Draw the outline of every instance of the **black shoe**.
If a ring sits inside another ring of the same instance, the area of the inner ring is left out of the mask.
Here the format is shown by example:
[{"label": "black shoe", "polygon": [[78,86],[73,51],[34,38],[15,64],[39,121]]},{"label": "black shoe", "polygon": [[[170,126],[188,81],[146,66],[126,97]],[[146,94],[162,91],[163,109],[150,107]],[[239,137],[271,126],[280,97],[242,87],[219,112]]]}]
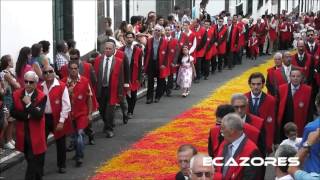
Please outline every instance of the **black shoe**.
[{"label": "black shoe", "polygon": [[171,97],[171,90],[167,90],[166,93],[167,96],[170,97]]},{"label": "black shoe", "polygon": [[194,83],[196,83],[196,84],[201,82],[199,81],[201,80],[196,79],[195,81],[194,79]]},{"label": "black shoe", "polygon": [[157,97],[154,102],[157,103],[160,101],[159,97],[158,99]]},{"label": "black shoe", "polygon": [[58,173],[62,174],[66,173],[66,168],[59,167],[61,168],[58,169]]},{"label": "black shoe", "polygon": [[204,80],[208,80],[208,77],[204,77]]},{"label": "black shoe", "polygon": [[92,136],[90,136],[89,139],[89,145],[95,145],[94,137]]},{"label": "black shoe", "polygon": [[152,99],[148,99],[146,103],[146,104],[150,104],[154,101]]},{"label": "black shoe", "polygon": [[76,167],[80,167],[82,165],[83,161],[81,158],[78,158],[76,161]]},{"label": "black shoe", "polygon": [[177,85],[174,89],[175,90],[180,90],[180,86]]},{"label": "black shoe", "polygon": [[114,137],[114,133],[111,131],[107,131],[106,134],[106,138],[110,138]]},{"label": "black shoe", "polygon": [[128,119],[132,119],[133,118],[133,114],[132,113],[128,113],[127,115]]},{"label": "black shoe", "polygon": [[127,124],[128,122],[128,116],[126,115],[124,116],[123,117],[123,124]]}]

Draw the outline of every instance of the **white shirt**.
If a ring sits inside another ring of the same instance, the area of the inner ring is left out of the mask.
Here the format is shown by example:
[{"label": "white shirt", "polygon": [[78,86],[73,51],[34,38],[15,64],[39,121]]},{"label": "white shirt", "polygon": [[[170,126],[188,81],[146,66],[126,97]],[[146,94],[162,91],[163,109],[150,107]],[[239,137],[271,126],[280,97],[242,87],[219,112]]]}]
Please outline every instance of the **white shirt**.
[{"label": "white shirt", "polygon": [[290,82],[290,75],[291,69],[291,65],[287,66],[283,65],[284,71],[285,69],[285,74],[288,82]]},{"label": "white shirt", "polygon": [[257,99],[254,98],[259,98],[258,101],[258,105],[260,103],[262,92],[259,92],[261,93],[257,96],[255,96],[252,92],[251,90],[251,97],[253,101],[252,100],[253,104],[255,104],[255,102],[253,102]]},{"label": "white shirt", "polygon": [[239,138],[232,142],[232,146],[233,144],[232,149],[232,156],[233,158],[234,154],[238,148],[240,144],[243,140],[245,138],[245,134],[243,132],[242,134]]},{"label": "white shirt", "polygon": [[[311,51],[314,51],[316,43],[314,41],[312,45],[309,41],[308,44],[308,45]],[[312,46],[313,49],[311,49]]]},{"label": "white shirt", "polygon": [[298,58],[299,62],[301,58],[302,59],[301,62],[302,61],[304,57],[304,52],[301,56],[298,52]]},{"label": "white shirt", "polygon": [[[71,110],[71,105],[69,97],[68,89],[65,87],[63,94],[61,98],[62,103],[62,107],[61,109],[59,122],[63,124],[68,117],[68,115]],[[46,96],[47,94],[47,99],[46,103],[45,112],[47,114],[51,114],[52,112],[50,99],[48,95],[52,88],[60,85],[59,81],[55,78],[53,82],[53,83],[49,89],[47,87],[46,82],[44,82],[40,85],[43,87],[43,92]]]},{"label": "white shirt", "polygon": [[[109,57],[108,65],[107,74],[107,85],[109,82],[110,73],[111,69],[112,61],[114,57],[113,55]],[[103,61],[103,71],[102,75],[104,75],[105,71],[105,65],[107,61],[107,58],[106,55]]]},{"label": "white shirt", "polygon": [[[295,87],[292,83],[291,86],[291,92],[293,97],[294,93],[296,93],[297,90],[299,89],[300,85],[296,86]],[[295,89],[295,92],[294,91]]]},{"label": "white shirt", "polygon": [[283,144],[288,145],[289,145],[293,147],[298,151],[298,150],[300,146],[300,144],[302,140],[302,138],[297,138],[294,140],[292,140],[288,138],[288,139],[283,140],[280,145],[285,145]]},{"label": "white shirt", "polygon": [[279,177],[275,177],[275,180],[294,180],[292,176],[288,174],[288,175],[278,178]]}]

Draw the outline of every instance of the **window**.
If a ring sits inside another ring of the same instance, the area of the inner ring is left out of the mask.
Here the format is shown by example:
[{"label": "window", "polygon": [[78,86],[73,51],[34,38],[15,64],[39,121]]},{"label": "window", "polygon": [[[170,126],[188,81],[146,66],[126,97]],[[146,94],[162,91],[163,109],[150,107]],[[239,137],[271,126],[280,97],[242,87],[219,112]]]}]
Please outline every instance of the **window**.
[{"label": "window", "polygon": [[253,0],[248,0],[247,9],[247,15],[252,15],[252,5],[253,7],[252,3],[253,5]]}]

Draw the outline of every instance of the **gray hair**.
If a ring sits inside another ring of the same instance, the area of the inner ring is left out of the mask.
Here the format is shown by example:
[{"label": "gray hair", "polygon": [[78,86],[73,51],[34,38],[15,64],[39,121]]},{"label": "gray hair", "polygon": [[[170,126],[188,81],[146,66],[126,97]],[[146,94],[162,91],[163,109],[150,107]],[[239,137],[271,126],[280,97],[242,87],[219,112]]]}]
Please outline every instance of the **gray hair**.
[{"label": "gray hair", "polygon": [[275,58],[280,57],[281,60],[282,58],[282,53],[280,52],[276,52],[274,55],[274,59],[277,59]]},{"label": "gray hair", "polygon": [[248,103],[248,99],[244,94],[240,93],[236,93],[232,95],[231,100],[231,104],[233,104],[235,100],[243,100],[241,101],[245,102],[246,106]]},{"label": "gray hair", "polygon": [[293,157],[295,156],[297,152],[295,148],[290,145],[284,144],[282,145],[280,145],[277,150],[276,149],[275,156],[276,158],[283,157]]},{"label": "gray hair", "polygon": [[243,121],[239,115],[235,113],[230,113],[226,115],[225,115],[222,120],[222,124],[224,124],[227,129],[231,129],[241,131],[243,131],[243,123],[244,123]]},{"label": "gray hair", "polygon": [[29,77],[33,79],[35,82],[36,84],[39,80],[39,78],[37,74],[33,71],[29,71],[25,73],[24,78],[25,79]]}]

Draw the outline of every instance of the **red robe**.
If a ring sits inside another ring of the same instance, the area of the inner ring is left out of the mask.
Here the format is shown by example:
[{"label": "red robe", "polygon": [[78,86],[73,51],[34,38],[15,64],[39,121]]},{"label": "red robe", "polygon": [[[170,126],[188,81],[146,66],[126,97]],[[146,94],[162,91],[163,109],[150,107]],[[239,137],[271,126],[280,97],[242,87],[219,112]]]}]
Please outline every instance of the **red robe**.
[{"label": "red robe", "polygon": [[167,72],[163,74],[166,76],[167,76],[174,73],[174,71],[171,71],[171,67],[172,67],[171,65],[174,61],[176,57],[178,52],[179,52],[179,46],[178,42],[179,43],[177,39],[172,37],[171,38],[168,42],[167,57],[167,63],[166,68],[167,66]]},{"label": "red robe", "polygon": [[259,55],[259,49],[258,38],[250,37],[249,39],[248,46],[250,50],[250,54],[255,57]]},{"label": "red robe", "polygon": [[223,25],[220,30],[219,32],[218,25],[216,25],[216,31],[217,29],[216,37],[218,45],[217,46],[217,50],[219,55],[223,55],[226,53],[226,49],[227,33],[227,29],[226,25]]},{"label": "red robe", "polygon": [[[274,141],[275,127],[276,123],[275,114],[276,108],[275,110],[276,105],[276,101],[274,97],[270,95],[263,93],[262,92],[261,98],[259,103],[258,112],[257,116],[263,119],[264,121],[265,135],[265,139],[267,150],[267,152],[271,153],[272,151],[272,145]],[[253,113],[253,101],[251,96],[251,92],[249,92],[244,95],[248,98],[249,104],[248,110],[247,108],[248,113]]]},{"label": "red robe", "polygon": [[[158,52],[158,62],[160,72],[161,70],[160,66],[165,65],[166,67],[167,63],[167,49],[168,43],[166,39],[162,38],[161,38],[159,43]],[[146,72],[147,73],[149,62],[153,60],[153,57],[150,56],[152,56],[153,42],[154,38],[148,38],[146,46],[145,50],[146,48],[144,63],[144,72]],[[161,76],[161,71],[160,73],[160,78]],[[162,78],[164,78],[163,75]]]},{"label": "red robe", "polygon": [[[276,67],[275,66],[268,69],[267,70],[266,86],[267,88],[268,94],[272,95],[273,96],[277,95],[276,94],[278,84],[277,86],[276,81],[276,77],[275,73],[277,69]],[[279,68],[278,69],[283,68],[281,67]]]},{"label": "red robe", "polygon": [[257,36],[259,43],[259,45],[263,45],[265,42],[266,35],[268,31],[267,32],[266,25],[265,23],[260,23],[260,25],[256,24],[254,29],[255,29],[256,34],[257,32]]},{"label": "red robe", "polygon": [[[269,36],[271,40],[271,41],[275,41],[277,38],[277,34],[276,27],[274,28],[271,27],[271,25],[269,27]],[[272,19],[271,24],[273,24],[274,24],[276,20],[274,19]]]},{"label": "red robe", "polygon": [[[120,78],[123,77],[123,68],[123,59],[119,58],[116,56],[114,56],[113,63],[114,63],[113,68],[110,73],[109,82],[109,87],[111,87],[109,97],[109,102],[107,102],[111,105],[115,105],[119,103],[120,101],[119,95],[123,95],[119,92],[119,88],[123,88],[123,85],[119,83],[124,79],[121,80]],[[95,73],[96,71],[96,75],[99,79],[99,70],[100,64],[103,65],[104,56],[99,57],[101,58],[96,59],[96,61],[94,65]]]},{"label": "red robe", "polygon": [[217,48],[215,44],[216,40],[216,31],[215,26],[211,26],[207,32],[208,36],[207,37],[207,41],[205,47],[206,50],[205,55],[205,60],[211,60],[212,58],[213,57],[217,55]]},{"label": "red robe", "polygon": [[240,48],[239,45],[239,30],[236,24],[232,24],[230,35],[231,35],[231,48],[230,46],[231,52],[237,53],[235,52],[238,52]]},{"label": "red robe", "polygon": [[280,36],[280,41],[285,42],[290,40],[290,34],[288,26],[286,22],[283,22],[278,25]]},{"label": "red robe", "polygon": [[[51,101],[50,102],[52,112],[53,120],[53,127],[56,127],[59,122],[60,118],[60,114],[62,109],[62,98],[65,88],[66,90],[66,84],[61,81],[59,81],[60,86],[55,86],[52,88],[47,96],[47,101]],[[69,116],[66,120],[65,118],[63,130],[57,131],[54,130],[53,134],[56,140],[60,138],[71,133],[72,131],[72,124],[70,118]],[[43,86],[39,86],[39,90],[43,90]]]},{"label": "red robe", "polygon": [[307,84],[311,84],[312,78],[313,64],[313,60],[311,55],[305,52],[304,54],[304,58],[302,62],[300,61],[298,57],[298,53],[294,54],[292,57],[291,64],[293,65],[301,68],[305,78],[305,82],[307,82]]},{"label": "red robe", "polygon": [[[216,157],[218,153],[219,148],[222,142],[220,144],[219,141],[219,137],[221,129],[221,126],[219,125],[217,125],[210,129],[209,136],[211,143],[211,147],[207,147],[210,148],[211,148],[212,156],[212,157]],[[256,144],[258,143],[259,134],[260,134],[259,130],[255,127],[247,123],[244,123],[243,129],[244,127],[244,132],[250,139],[251,140]],[[209,150],[208,151],[209,153]]]},{"label": "red robe", "polygon": [[197,41],[195,53],[197,58],[202,57],[206,56],[205,55],[205,47],[207,39],[207,32],[205,28],[200,26],[199,30],[194,29],[194,31],[193,31],[196,37]]},{"label": "red robe", "polygon": [[[69,93],[70,97],[71,105],[71,119],[75,121],[76,123],[76,129],[85,129],[88,125],[89,121],[88,116],[89,115],[88,100],[92,91],[88,88],[90,88],[89,80],[83,76],[80,76],[80,79],[74,87],[72,97]],[[72,84],[68,84],[68,79],[66,76],[62,81],[62,82],[66,83],[68,87]]]},{"label": "red robe", "polygon": [[[138,46],[134,46],[133,48],[131,61],[130,68],[130,81],[129,86],[130,84],[130,90],[133,91],[137,91],[140,87],[142,63],[142,58],[143,54],[142,50]],[[124,46],[119,49],[119,50],[124,52],[125,50],[125,46]]]},{"label": "red robe", "polygon": [[[189,50],[189,52],[191,47],[193,46],[194,40],[196,37],[195,33],[191,31],[192,32],[188,35],[189,34],[186,34],[187,38],[187,42],[188,44],[187,43]],[[194,52],[190,52],[190,53],[192,57],[193,56],[194,58],[194,63],[196,63],[196,50],[195,48]],[[197,41],[196,42],[197,44]]]},{"label": "red robe", "polygon": [[[29,131],[32,150],[32,153],[35,155],[44,153],[47,149],[47,145],[45,137],[45,121],[44,114],[41,119],[34,119],[30,118],[28,121]],[[25,134],[25,124],[24,119],[19,120],[18,118],[15,124],[16,126],[16,149],[21,152],[24,152]],[[24,111],[24,106],[25,106],[22,102],[22,98],[24,95],[25,91],[24,87],[13,92],[13,96],[14,108],[18,111]],[[37,95],[36,98],[34,102],[32,102],[33,106],[37,106],[40,103],[46,98],[45,94],[41,92],[42,91],[36,89],[34,93],[38,94]]]},{"label": "red robe", "polygon": [[245,45],[245,34],[243,32],[244,28],[245,30],[244,23],[241,21],[237,23],[237,26],[239,30],[239,45],[240,47],[244,47]]},{"label": "red robe", "polygon": [[[307,85],[301,83],[300,87],[295,93],[293,97],[293,112],[291,113],[294,113],[293,117],[294,117],[291,121],[295,123],[297,125],[298,131],[298,137],[301,137],[303,133],[304,127],[306,124],[308,116],[310,100],[311,96],[311,87]],[[277,120],[278,127],[281,127],[281,122],[282,122],[286,106],[288,95],[288,89],[289,87],[291,91],[291,84],[284,84],[279,87],[279,97],[280,101],[278,109]]]},{"label": "red robe", "polygon": [[[259,176],[261,176],[261,172],[259,167],[255,167],[251,166],[247,167],[243,166],[229,166],[229,167],[226,173],[225,177],[221,178],[224,180],[243,180],[245,175],[246,176],[248,175],[243,173],[249,173],[252,175],[253,172],[256,177],[256,179],[264,179]],[[259,151],[255,143],[246,137],[245,138],[240,144],[233,157],[233,159],[239,164],[243,161],[239,159],[242,157],[249,157],[247,158],[259,157]],[[224,140],[219,149],[217,157],[223,157],[227,150],[227,144],[229,144],[225,141]],[[216,176],[219,176],[218,175],[222,177],[223,170],[223,166],[216,166],[215,169]],[[223,163],[223,161],[216,161],[219,163]],[[248,171],[244,170],[248,168]]]}]

